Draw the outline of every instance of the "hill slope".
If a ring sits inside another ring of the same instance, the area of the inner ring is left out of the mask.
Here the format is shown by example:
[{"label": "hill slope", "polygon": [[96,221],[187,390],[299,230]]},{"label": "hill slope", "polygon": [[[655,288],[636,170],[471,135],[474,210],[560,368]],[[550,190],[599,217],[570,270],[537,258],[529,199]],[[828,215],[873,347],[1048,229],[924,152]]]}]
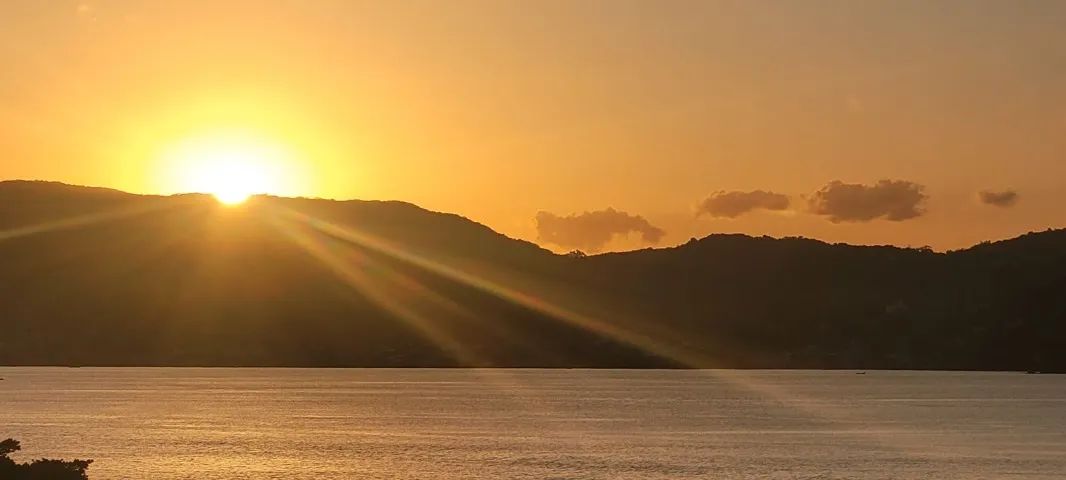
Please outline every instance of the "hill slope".
[{"label": "hill slope", "polygon": [[1066,371],[1066,231],[1049,231],[945,254],[899,248],[832,245],[812,240],[716,235],[676,247],[578,258],[556,255],[527,242],[511,239],[459,216],[431,212],[406,203],[320,200],[258,197],[237,208],[227,208],[202,195],[157,197],[39,182],[0,182],[0,364],[388,366],[575,366],[656,367],[672,366],[1029,369]]}]

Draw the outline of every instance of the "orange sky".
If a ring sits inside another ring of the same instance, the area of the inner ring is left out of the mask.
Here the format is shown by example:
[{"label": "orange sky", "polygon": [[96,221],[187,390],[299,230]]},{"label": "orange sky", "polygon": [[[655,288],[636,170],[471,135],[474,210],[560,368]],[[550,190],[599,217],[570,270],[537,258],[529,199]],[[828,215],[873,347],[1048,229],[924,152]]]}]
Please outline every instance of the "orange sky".
[{"label": "orange sky", "polygon": [[[715,232],[809,236],[827,240],[952,248],[1066,224],[1066,3],[983,1],[721,1],[367,2],[347,1],[67,1],[7,0],[0,7],[0,178],[46,179],[147,193],[182,191],[180,145],[227,131],[284,154],[275,193],[340,198],[403,199],[432,209],[459,213],[510,235],[536,241],[539,211],[561,216],[613,207],[665,232],[657,243],[666,246]],[[883,178],[924,185],[922,210],[903,219],[834,217],[827,211],[881,198],[872,186]],[[770,191],[791,198],[786,210],[757,209],[732,218],[696,214],[698,205],[714,192]],[[870,187],[869,196],[843,197],[817,214],[808,203],[833,180]],[[1003,208],[977,201],[978,191],[1016,191],[1017,203]],[[636,230],[599,248],[632,248],[644,245]],[[580,236],[601,224],[569,223]],[[561,251],[578,245],[547,245]]]}]

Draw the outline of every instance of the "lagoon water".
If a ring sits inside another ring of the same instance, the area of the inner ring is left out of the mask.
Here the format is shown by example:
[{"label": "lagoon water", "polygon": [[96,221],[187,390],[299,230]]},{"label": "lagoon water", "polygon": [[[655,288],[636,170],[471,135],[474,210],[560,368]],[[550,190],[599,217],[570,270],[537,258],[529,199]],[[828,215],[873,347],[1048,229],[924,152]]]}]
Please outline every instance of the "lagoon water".
[{"label": "lagoon water", "polygon": [[442,370],[312,369],[0,368],[0,436],[21,439],[24,449],[17,458],[55,457],[96,459],[89,472],[92,479],[613,479],[1062,479],[1066,473],[1066,376],[1001,373],[784,371]]}]

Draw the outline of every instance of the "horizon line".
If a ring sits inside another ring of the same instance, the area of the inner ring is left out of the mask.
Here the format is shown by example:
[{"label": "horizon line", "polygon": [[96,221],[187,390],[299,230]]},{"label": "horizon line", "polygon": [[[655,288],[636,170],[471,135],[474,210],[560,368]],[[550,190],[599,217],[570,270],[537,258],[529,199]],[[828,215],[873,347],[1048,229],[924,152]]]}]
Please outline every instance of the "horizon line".
[{"label": "horizon line", "polygon": [[[590,253],[573,248],[566,252],[555,251],[537,242],[514,237],[501,232],[490,226],[459,213],[454,212],[433,210],[409,201],[397,199],[371,199],[349,198],[345,199],[302,195],[290,196],[268,193],[256,193],[249,196],[249,200],[260,198],[338,202],[397,203],[409,205],[430,213],[456,216],[470,222],[484,227],[497,234],[512,240],[532,244],[555,255],[564,256],[574,252],[580,252],[590,257],[636,252],[674,249],[715,237],[743,236],[752,239],[769,239],[777,241],[794,240],[812,241],[831,246],[844,246],[864,248],[893,248],[903,250],[922,251],[937,254],[945,254],[970,250],[976,247],[1015,240],[1034,234],[1066,230],[1066,226],[1055,227],[1049,226],[1043,230],[1032,230],[1012,236],[995,239],[986,239],[961,248],[949,249],[937,249],[928,245],[919,247],[886,243],[863,243],[833,242],[811,236],[787,236],[761,235],[738,231],[710,233],[700,237],[692,237],[685,241],[670,245],[653,245],[641,248]],[[169,198],[191,196],[213,197],[213,193],[203,192],[178,192],[166,194],[132,192],[116,188],[63,182],[56,180],[13,178],[0,180],[0,185],[14,183],[33,183],[96,190],[104,190],[130,196],[142,197]]]}]

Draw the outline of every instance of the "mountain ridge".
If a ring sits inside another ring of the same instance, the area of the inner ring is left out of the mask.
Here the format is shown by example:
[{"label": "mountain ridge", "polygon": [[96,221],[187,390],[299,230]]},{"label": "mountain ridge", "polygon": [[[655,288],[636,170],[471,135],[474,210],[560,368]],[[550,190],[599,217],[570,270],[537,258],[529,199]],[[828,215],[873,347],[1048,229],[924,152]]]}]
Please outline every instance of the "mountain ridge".
[{"label": "mountain ridge", "polygon": [[[675,245],[646,247],[633,250],[581,253],[587,257],[653,250],[665,250],[674,249],[709,239],[729,237],[742,237],[753,240],[758,239],[785,240],[790,241],[803,240],[821,243],[827,245],[866,248],[892,248],[902,250],[925,250],[929,247],[915,247],[890,244],[859,244],[844,242],[833,242],[812,237],[800,236],[786,236],[756,235],[739,232],[716,232],[700,237],[693,237],[689,241]],[[499,232],[487,225],[465,216],[451,212],[432,210],[413,203],[401,200],[334,199],[329,198],[300,196],[292,197],[284,197],[268,194],[256,194],[252,198],[269,198],[302,201],[318,201],[342,204],[349,203],[395,205],[409,207],[422,212],[453,217],[468,222],[493,233],[516,241],[534,245],[555,255],[569,255],[547,249],[527,240],[509,236]],[[170,197],[191,197],[196,196],[210,199],[211,195],[207,193],[180,193],[168,195],[142,194],[104,187],[99,187],[44,180],[0,180],[0,195],[8,193],[4,191],[12,186],[31,185],[41,190],[52,188],[70,193],[75,193],[80,191],[95,192],[102,194],[113,194],[117,197],[165,198]],[[935,253],[942,254],[971,250],[979,247],[1017,240],[1033,235],[1066,231],[1066,226],[1056,228],[1052,227],[1039,231],[1029,231],[1010,237],[986,240],[966,247],[946,250],[931,250]],[[0,201],[5,199],[1,196]]]},{"label": "mountain ridge", "polygon": [[715,234],[677,246],[579,257],[551,252],[532,243],[507,237],[475,221],[397,201],[333,200],[256,196],[240,207],[224,207],[206,195],[146,196],[56,184],[0,183],[0,364],[87,365],[654,367],[891,368],[1065,371],[1066,355],[1066,230],[1050,230],[948,252],[890,246],[859,246],[808,239]]}]

